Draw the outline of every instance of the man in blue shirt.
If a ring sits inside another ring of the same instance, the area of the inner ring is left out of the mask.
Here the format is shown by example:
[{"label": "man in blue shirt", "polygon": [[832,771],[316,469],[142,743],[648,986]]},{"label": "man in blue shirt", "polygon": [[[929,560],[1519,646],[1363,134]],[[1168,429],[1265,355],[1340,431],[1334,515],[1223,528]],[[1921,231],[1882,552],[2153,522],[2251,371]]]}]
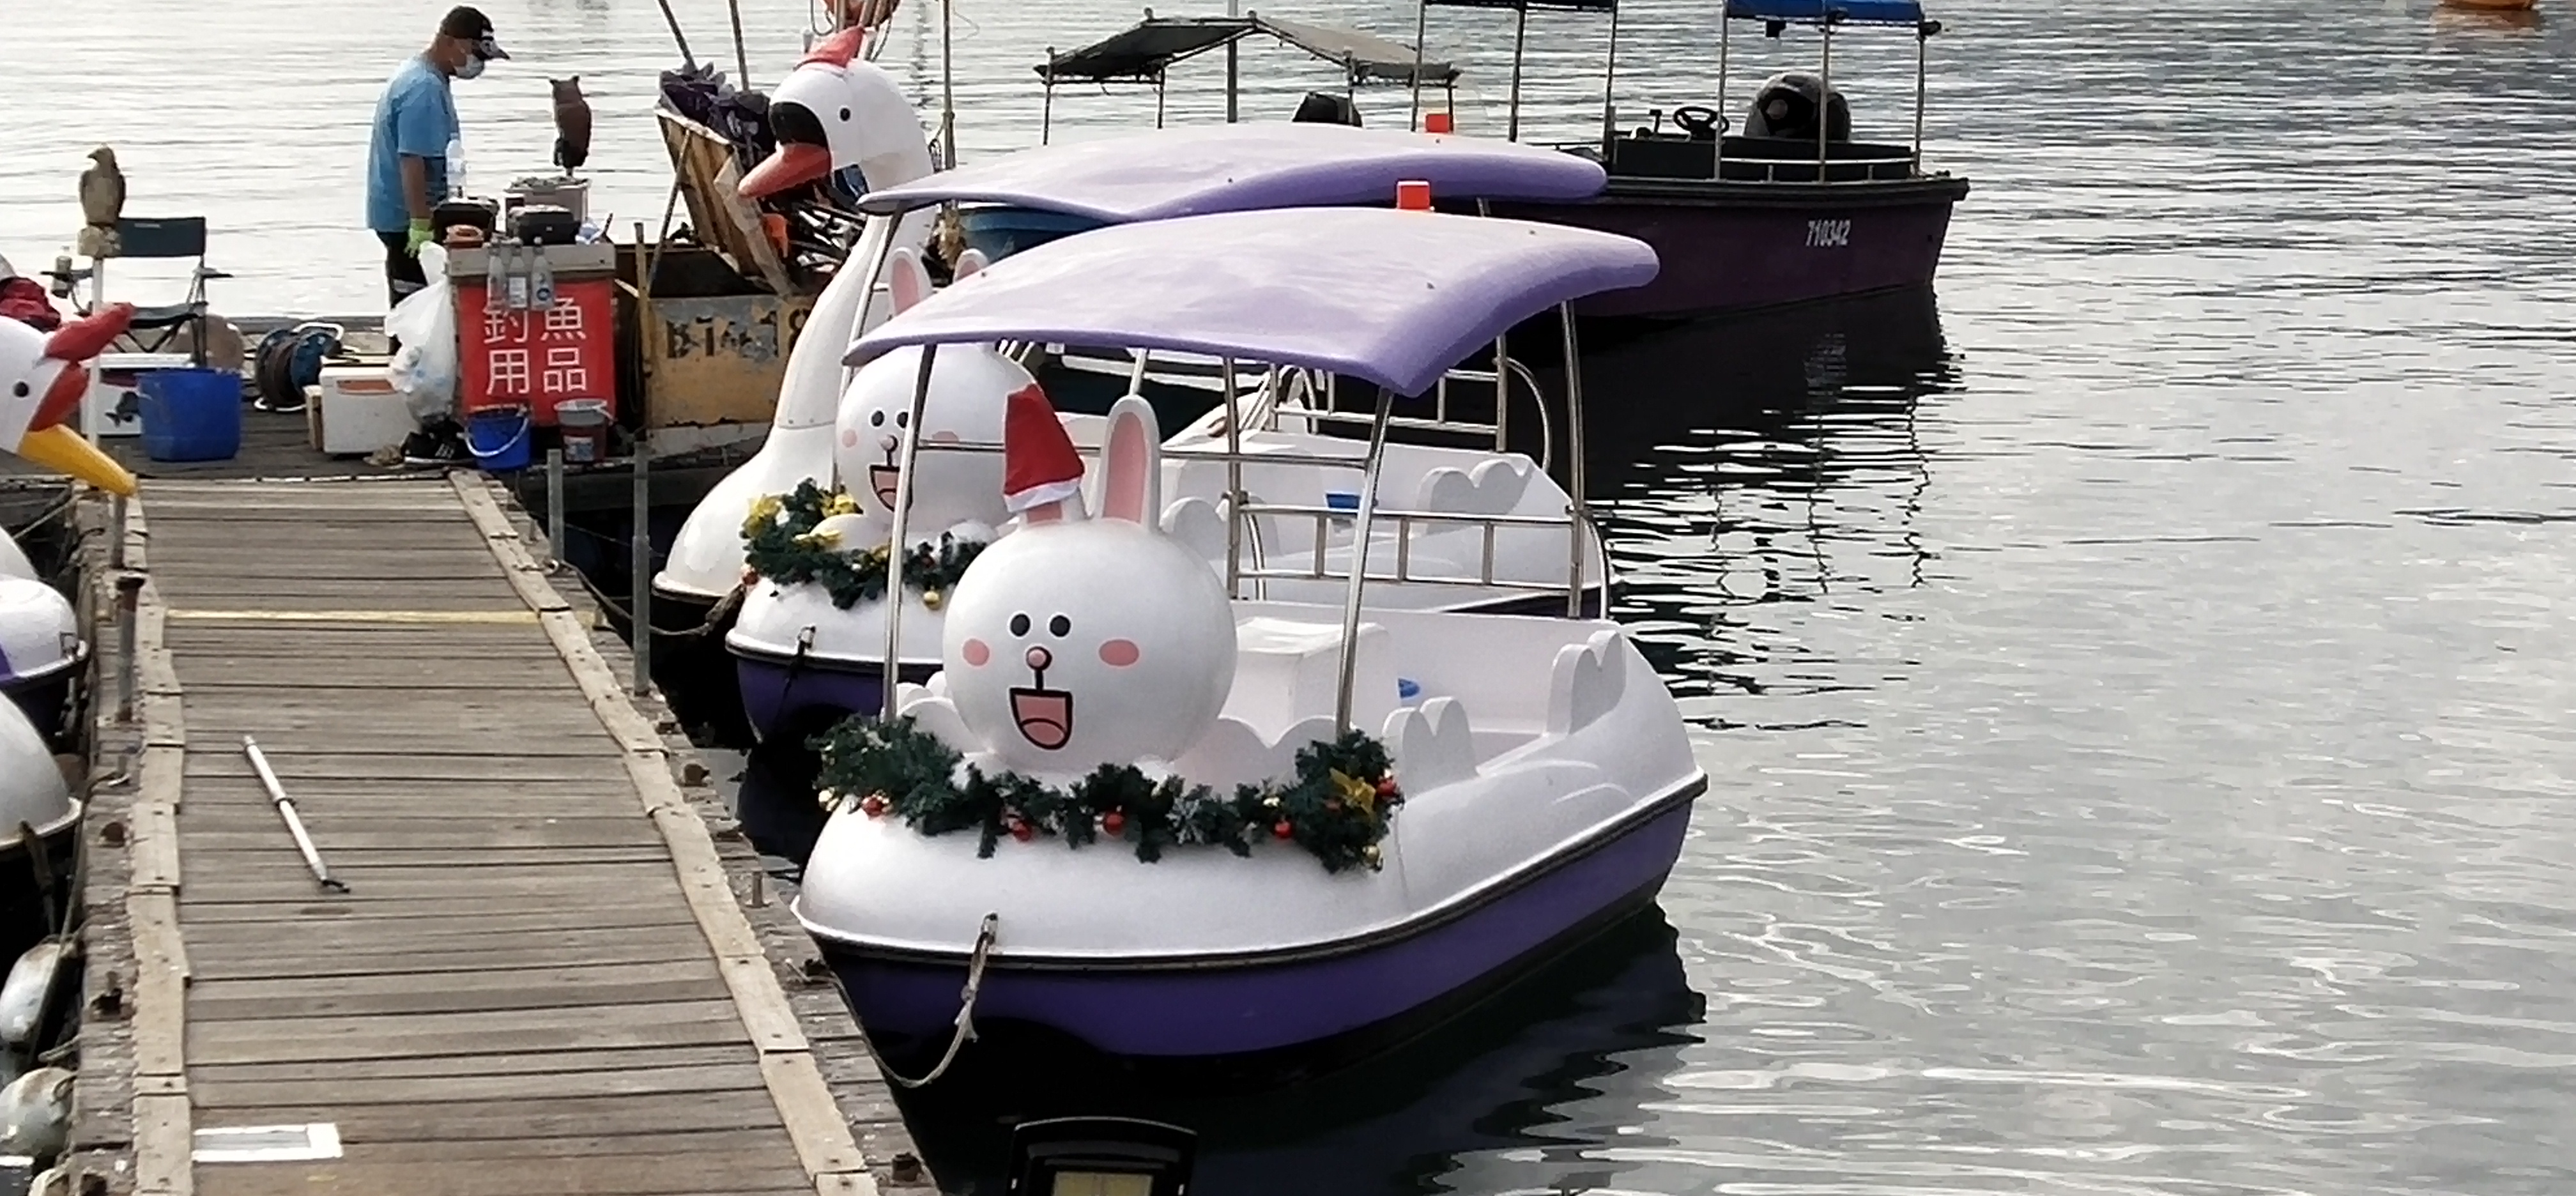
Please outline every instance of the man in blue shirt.
[{"label": "man in blue shirt", "polygon": [[390,299],[395,304],[427,284],[416,254],[432,238],[431,215],[436,204],[448,198],[447,156],[460,131],[449,84],[451,78],[475,79],[490,60],[510,58],[495,41],[492,22],[476,8],[462,5],[447,12],[428,48],[404,63],[391,77],[376,107],[368,161],[367,220],[385,246]]}]

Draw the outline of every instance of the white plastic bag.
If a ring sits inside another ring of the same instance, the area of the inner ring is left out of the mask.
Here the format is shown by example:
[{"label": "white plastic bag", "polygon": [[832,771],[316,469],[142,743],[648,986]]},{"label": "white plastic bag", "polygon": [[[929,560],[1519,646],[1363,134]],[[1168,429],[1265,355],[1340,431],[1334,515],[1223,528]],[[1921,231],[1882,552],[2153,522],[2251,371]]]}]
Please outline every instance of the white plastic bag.
[{"label": "white plastic bag", "polygon": [[408,410],[423,424],[455,417],[458,374],[458,358],[452,289],[447,281],[444,249],[428,243],[420,249],[419,261],[429,283],[394,307],[385,321],[385,332],[401,344],[388,366],[388,379],[396,391],[404,395]]}]

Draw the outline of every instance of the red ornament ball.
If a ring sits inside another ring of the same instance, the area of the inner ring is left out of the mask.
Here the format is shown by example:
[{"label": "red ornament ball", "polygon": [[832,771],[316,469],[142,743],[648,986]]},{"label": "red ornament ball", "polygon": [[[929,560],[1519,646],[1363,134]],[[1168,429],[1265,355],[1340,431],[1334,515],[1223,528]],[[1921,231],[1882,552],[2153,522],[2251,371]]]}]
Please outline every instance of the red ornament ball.
[{"label": "red ornament ball", "polygon": [[888,802],[884,795],[873,793],[865,797],[861,803],[861,809],[869,817],[873,818],[881,816],[887,810]]},{"label": "red ornament ball", "polygon": [[1115,837],[1122,833],[1125,822],[1125,817],[1121,811],[1113,810],[1108,812],[1101,817],[1100,824],[1103,833]]},{"label": "red ornament ball", "polygon": [[1036,828],[1025,820],[1015,818],[1010,822],[1009,831],[1014,839],[1021,842],[1028,842],[1034,837]]},{"label": "red ornament ball", "polygon": [[1284,819],[1275,824],[1272,829],[1275,837],[1281,840],[1287,840],[1292,838],[1294,829],[1290,822]]},{"label": "red ornament ball", "polygon": [[1379,778],[1376,784],[1376,792],[1382,798],[1393,798],[1400,795],[1400,791],[1394,776],[1390,775]]}]

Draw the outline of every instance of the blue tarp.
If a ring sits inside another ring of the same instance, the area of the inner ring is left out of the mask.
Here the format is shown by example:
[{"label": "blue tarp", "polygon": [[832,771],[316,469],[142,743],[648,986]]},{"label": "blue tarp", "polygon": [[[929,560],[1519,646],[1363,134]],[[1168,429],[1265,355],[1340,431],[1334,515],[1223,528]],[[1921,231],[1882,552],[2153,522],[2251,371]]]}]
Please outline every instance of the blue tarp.
[{"label": "blue tarp", "polygon": [[1915,26],[1924,19],[1923,7],[1917,0],[1728,0],[1725,12],[1729,18],[1755,20],[1775,20],[1803,24],[1820,23],[1827,8],[1838,11],[1844,23]]}]

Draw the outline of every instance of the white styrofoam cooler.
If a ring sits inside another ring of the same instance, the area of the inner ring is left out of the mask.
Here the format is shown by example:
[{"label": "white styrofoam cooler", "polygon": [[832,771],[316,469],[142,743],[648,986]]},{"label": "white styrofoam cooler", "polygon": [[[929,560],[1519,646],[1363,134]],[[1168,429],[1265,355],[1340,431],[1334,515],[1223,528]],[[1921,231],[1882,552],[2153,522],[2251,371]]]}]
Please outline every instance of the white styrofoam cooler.
[{"label": "white styrofoam cooler", "polygon": [[314,400],[308,408],[308,421],[315,448],[329,455],[364,455],[398,444],[419,427],[402,394],[394,389],[383,364],[325,367],[320,372]]},{"label": "white styrofoam cooler", "polygon": [[155,369],[189,367],[191,358],[185,353],[104,353],[96,360],[81,412],[81,431],[86,437],[140,436],[140,373]]}]

